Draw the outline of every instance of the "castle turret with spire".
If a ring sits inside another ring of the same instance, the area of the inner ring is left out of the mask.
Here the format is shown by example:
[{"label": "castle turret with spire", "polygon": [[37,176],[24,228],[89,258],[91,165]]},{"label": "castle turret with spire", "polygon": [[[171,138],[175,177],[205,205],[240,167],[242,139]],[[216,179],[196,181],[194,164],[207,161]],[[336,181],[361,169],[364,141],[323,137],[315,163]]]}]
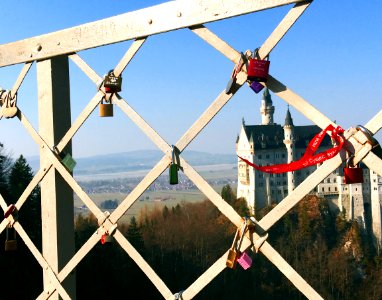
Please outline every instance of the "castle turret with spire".
[{"label": "castle turret with spire", "polygon": [[273,105],[271,97],[268,88],[264,88],[263,96],[261,102],[260,112],[262,120],[262,125],[271,125],[274,123],[273,118],[274,113],[275,109]]},{"label": "castle turret with spire", "polygon": [[[283,143],[285,144],[287,155],[287,163],[291,163],[294,159],[295,149],[294,145],[295,140],[294,135],[294,127],[293,122],[289,108],[289,104],[288,106],[287,113],[286,115],[284,127],[283,126],[284,132],[284,138]],[[287,173],[288,183],[288,193],[291,193],[294,189],[295,187],[294,172],[289,172]]]}]

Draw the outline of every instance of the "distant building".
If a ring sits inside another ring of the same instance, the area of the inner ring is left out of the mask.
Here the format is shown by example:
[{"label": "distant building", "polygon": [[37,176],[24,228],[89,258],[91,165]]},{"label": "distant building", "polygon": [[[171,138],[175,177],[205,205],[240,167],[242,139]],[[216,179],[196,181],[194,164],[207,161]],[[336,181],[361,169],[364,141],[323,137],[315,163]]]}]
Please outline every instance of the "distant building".
[{"label": "distant building", "polygon": [[[274,123],[273,116],[275,110],[269,90],[265,87],[260,105],[261,125],[246,125],[243,119],[241,129],[236,141],[236,151],[238,155],[259,166],[287,163],[297,160],[303,155],[309,142],[322,129],[315,125],[301,126],[295,126],[288,106],[284,126]],[[360,184],[344,184],[343,165],[339,168],[318,185],[311,193],[326,198],[340,211],[345,213],[347,219],[356,219],[362,227],[373,233],[379,248],[382,241],[381,215],[382,195],[382,178],[361,164],[363,169],[364,183]],[[318,168],[318,166],[307,167],[297,171],[275,174],[271,174],[258,171],[239,159],[238,160],[238,178],[237,197],[245,198],[251,211],[262,208],[273,203],[278,203],[306,178]],[[326,136],[322,142],[318,153],[333,146],[330,136]]]}]

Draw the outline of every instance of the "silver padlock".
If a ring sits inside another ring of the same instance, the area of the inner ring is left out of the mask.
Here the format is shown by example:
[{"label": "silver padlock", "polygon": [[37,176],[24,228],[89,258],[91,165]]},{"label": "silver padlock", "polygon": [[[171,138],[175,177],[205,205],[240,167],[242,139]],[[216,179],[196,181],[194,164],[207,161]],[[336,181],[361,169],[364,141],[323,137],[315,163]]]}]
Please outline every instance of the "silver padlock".
[{"label": "silver padlock", "polygon": [[18,109],[16,105],[17,103],[17,94],[12,97],[11,92],[10,90],[6,95],[2,102],[3,102],[1,108],[1,114],[6,118],[12,118],[16,116],[18,112]]}]

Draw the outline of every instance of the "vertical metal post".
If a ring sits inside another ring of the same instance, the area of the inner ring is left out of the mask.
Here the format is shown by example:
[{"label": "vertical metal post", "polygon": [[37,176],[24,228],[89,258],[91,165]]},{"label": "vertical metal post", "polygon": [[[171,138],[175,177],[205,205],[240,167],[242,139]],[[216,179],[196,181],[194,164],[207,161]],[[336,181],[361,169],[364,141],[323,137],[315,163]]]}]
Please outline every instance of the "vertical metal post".
[{"label": "vertical metal post", "polygon": [[[67,183],[55,169],[51,168],[41,183],[42,234],[42,246],[43,254],[45,258],[54,271],[58,273],[75,253],[74,240],[74,215],[73,192]],[[68,60],[67,56],[61,56],[50,59],[37,62],[38,95],[39,121],[39,132],[41,136],[49,146],[51,148],[57,144],[71,126],[69,70]],[[64,281],[63,286],[72,299],[76,299],[75,290],[75,274],[71,273]],[[44,269],[44,289],[51,285],[49,275]],[[42,165],[48,159],[45,154],[44,149],[41,149],[40,162]],[[65,152],[71,153],[71,142],[65,149]],[[59,299],[57,292],[54,299]]]}]

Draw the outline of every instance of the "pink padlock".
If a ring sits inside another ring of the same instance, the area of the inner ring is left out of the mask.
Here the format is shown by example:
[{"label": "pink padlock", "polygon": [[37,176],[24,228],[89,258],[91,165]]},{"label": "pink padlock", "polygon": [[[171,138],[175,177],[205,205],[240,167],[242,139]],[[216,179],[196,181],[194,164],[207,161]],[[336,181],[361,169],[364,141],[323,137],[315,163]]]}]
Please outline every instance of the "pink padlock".
[{"label": "pink padlock", "polygon": [[248,269],[252,264],[252,258],[245,252],[243,252],[237,260],[238,263],[242,266],[244,270]]}]

